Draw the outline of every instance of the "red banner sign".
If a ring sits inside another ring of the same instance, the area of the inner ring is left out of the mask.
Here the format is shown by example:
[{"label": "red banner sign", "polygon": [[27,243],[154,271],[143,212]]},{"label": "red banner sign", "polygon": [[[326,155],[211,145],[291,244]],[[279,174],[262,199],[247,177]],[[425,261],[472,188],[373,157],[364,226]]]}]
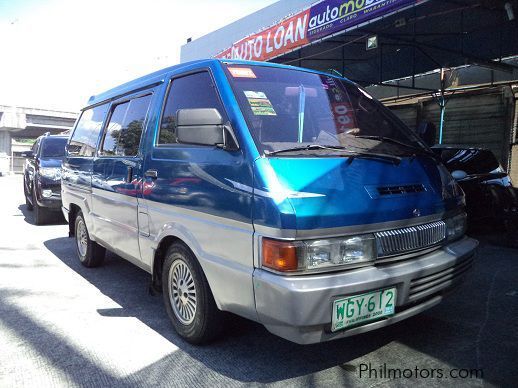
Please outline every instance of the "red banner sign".
[{"label": "red banner sign", "polygon": [[216,55],[215,58],[240,59],[247,60],[264,61],[268,60],[309,42],[306,35],[308,26],[310,9],[308,9],[287,19],[272,27],[255,34],[249,36],[237,42],[230,48]]}]

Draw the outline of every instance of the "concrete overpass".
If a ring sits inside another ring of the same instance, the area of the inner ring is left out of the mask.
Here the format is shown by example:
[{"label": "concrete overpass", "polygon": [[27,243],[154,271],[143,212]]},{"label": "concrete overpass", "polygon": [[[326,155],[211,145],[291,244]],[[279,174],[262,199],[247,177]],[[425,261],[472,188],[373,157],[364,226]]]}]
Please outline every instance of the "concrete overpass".
[{"label": "concrete overpass", "polygon": [[58,111],[42,109],[0,105],[0,153],[4,151],[7,155],[11,155],[11,142],[12,138],[35,138],[47,132],[55,134],[68,130],[72,128],[79,113]]}]

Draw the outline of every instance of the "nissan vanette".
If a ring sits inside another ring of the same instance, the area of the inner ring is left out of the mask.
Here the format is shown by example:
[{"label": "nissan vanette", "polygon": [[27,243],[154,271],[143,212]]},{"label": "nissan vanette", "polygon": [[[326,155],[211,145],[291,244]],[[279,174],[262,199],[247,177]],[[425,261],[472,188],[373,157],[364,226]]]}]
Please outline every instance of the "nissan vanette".
[{"label": "nissan vanette", "polygon": [[71,236],[75,236],[79,259],[87,268],[101,265],[107,248],[151,274],[151,288],[162,291],[166,310],[177,333],[194,344],[211,340],[224,326],[225,311],[262,323],[271,333],[298,343],[307,344],[341,338],[390,325],[439,304],[446,290],[459,283],[473,264],[477,241],[465,236],[464,194],[432,151],[393,114],[358,85],[334,75],[277,64],[236,61],[202,60],[175,66],[138,79],[91,98],[81,113],[68,144],[62,172],[62,201]]}]

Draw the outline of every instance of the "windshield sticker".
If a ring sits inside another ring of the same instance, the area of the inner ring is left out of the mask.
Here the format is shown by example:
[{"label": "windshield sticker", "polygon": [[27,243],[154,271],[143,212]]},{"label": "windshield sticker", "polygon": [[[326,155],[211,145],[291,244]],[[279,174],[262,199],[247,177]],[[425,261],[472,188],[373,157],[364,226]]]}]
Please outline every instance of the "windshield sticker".
[{"label": "windshield sticker", "polygon": [[251,109],[254,115],[258,115],[275,116],[277,115],[271,103],[268,99],[262,99],[248,98],[249,103],[251,107]]},{"label": "windshield sticker", "polygon": [[268,99],[267,98],[264,92],[256,91],[244,91],[244,93],[247,98],[266,99]]},{"label": "windshield sticker", "polygon": [[246,96],[249,103],[252,111],[254,115],[275,116],[277,115],[274,109],[272,104],[264,92],[258,91],[244,91],[245,96]]},{"label": "windshield sticker", "polygon": [[235,67],[228,67],[228,69],[231,74],[234,78],[257,78],[255,74],[251,68]]},{"label": "windshield sticker", "polygon": [[336,129],[337,133],[349,133],[350,129],[355,129],[357,126],[354,119],[353,109],[349,103],[344,101],[345,102],[339,102],[331,103],[331,106]]}]

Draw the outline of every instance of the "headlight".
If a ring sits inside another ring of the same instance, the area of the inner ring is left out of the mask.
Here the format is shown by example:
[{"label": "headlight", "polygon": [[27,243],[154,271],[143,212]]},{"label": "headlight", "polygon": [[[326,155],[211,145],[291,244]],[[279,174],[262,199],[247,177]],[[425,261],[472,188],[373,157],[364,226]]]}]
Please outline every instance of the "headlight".
[{"label": "headlight", "polygon": [[447,228],[447,241],[455,240],[461,237],[465,234],[467,225],[467,217],[466,213],[462,213],[458,215],[444,220],[446,224]]},{"label": "headlight", "polygon": [[47,178],[54,180],[58,180],[61,179],[61,168],[57,167],[40,167],[39,172],[40,175]]},{"label": "headlight", "polygon": [[376,243],[373,235],[362,235],[360,236],[351,236],[340,238],[327,239],[303,241],[282,241],[263,238],[262,243],[262,262],[263,266],[279,271],[287,272],[323,269],[342,266],[354,266],[368,263],[376,260]]}]

